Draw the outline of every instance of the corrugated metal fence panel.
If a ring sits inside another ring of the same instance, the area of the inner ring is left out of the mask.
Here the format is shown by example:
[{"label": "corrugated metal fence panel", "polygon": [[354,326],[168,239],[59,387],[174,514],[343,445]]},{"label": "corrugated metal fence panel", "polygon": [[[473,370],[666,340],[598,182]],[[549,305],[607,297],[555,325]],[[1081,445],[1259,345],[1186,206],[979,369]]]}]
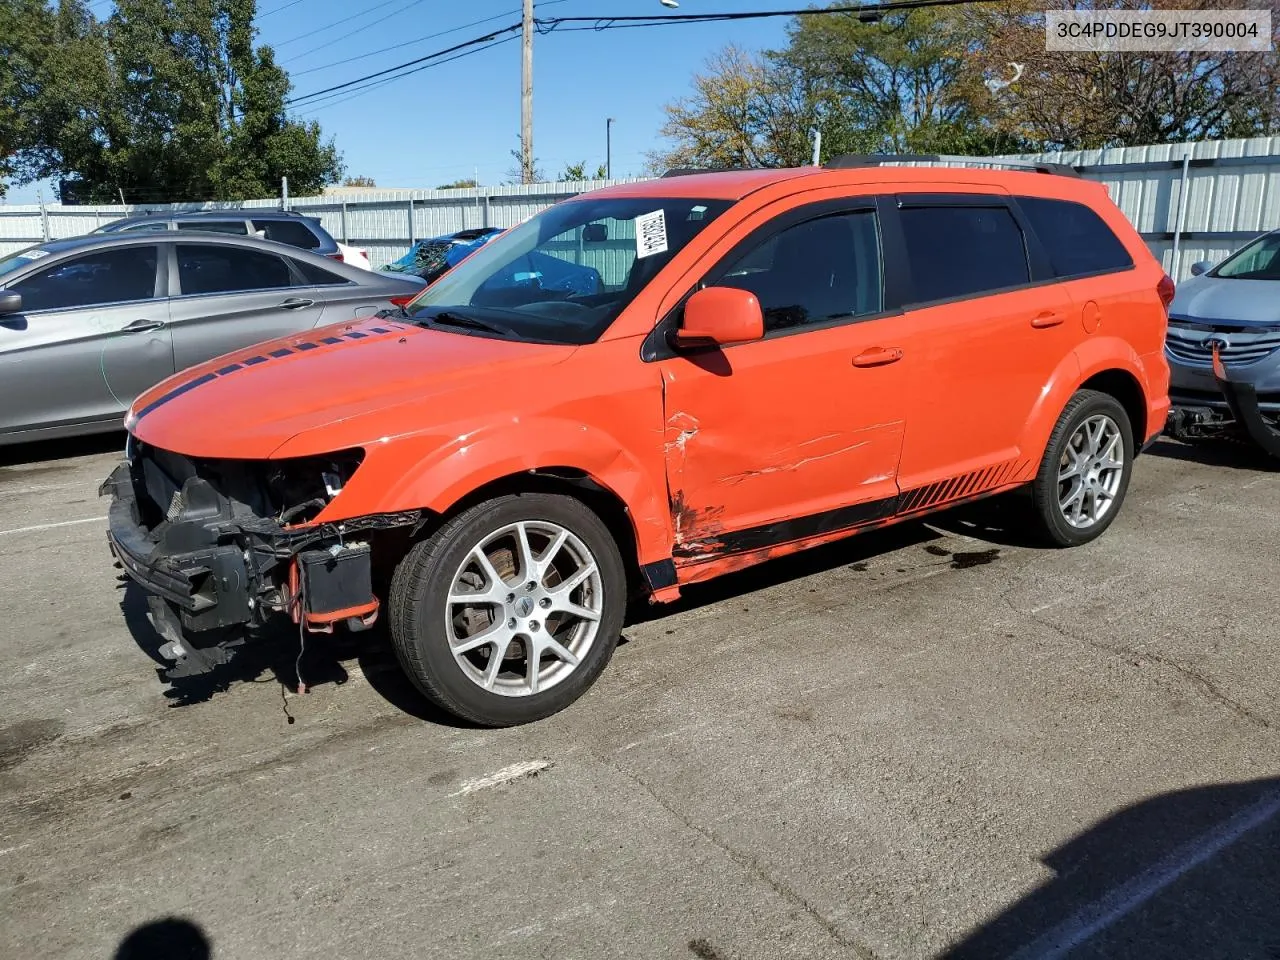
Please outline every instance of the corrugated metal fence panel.
[{"label": "corrugated metal fence panel", "polygon": [[[1082,175],[1106,184],[1115,201],[1177,281],[1188,277],[1191,263],[1202,259],[1219,260],[1258,233],[1280,227],[1280,137],[1259,138],[997,157],[1063,163],[1089,168]],[[437,190],[374,190],[290,200],[294,210],[316,217],[333,237],[367,250],[375,268],[400,258],[415,240],[480,226],[511,227],[558,201],[592,189],[636,179]],[[78,235],[117,218],[141,210],[276,209],[281,201],[270,198],[235,204],[175,204],[143,207],[101,206],[49,207],[0,205],[0,256],[43,240],[46,217],[50,239]],[[1188,171],[1187,198],[1177,263],[1173,263],[1172,240],[1182,202],[1182,157],[1189,154],[1193,162]],[[1258,158],[1252,162],[1214,166],[1196,165],[1196,160]],[[1162,168],[1132,169],[1143,163],[1167,163]],[[612,270],[614,261],[606,259],[601,266]]]}]

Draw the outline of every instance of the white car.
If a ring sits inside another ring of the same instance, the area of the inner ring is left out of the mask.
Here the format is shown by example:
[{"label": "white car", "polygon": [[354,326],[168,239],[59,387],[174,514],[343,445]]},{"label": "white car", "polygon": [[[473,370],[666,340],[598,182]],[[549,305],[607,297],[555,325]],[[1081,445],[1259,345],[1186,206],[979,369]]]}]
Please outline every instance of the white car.
[{"label": "white car", "polygon": [[342,256],[344,263],[362,268],[366,270],[373,270],[366,250],[356,248],[348,245],[341,242],[335,241]]}]

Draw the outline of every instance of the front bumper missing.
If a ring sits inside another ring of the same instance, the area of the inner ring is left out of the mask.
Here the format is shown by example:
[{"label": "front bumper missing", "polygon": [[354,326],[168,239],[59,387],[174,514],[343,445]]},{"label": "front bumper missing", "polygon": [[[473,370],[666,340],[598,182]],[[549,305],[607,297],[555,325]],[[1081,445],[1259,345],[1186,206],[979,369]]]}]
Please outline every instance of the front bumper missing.
[{"label": "front bumper missing", "polygon": [[[1212,345],[1213,354],[1212,361],[1215,381],[1223,402],[1174,402],[1165,429],[1174,438],[1184,440],[1233,433],[1246,435],[1266,452],[1280,458],[1280,428],[1272,424],[1262,409],[1256,387],[1251,383],[1233,378],[1233,373],[1220,358],[1219,344]],[[1280,415],[1275,421],[1280,424]]]},{"label": "front bumper missing", "polygon": [[122,570],[148,594],[148,618],[164,641],[159,654],[176,663],[170,678],[209,672],[230,659],[231,649],[243,643],[246,627],[265,623],[274,614],[283,614],[312,632],[332,632],[336,623],[345,622],[355,629],[365,629],[375,621],[380,606],[372,588],[372,552],[369,542],[352,541],[351,534],[421,524],[420,512],[370,516],[358,520],[288,528],[269,518],[245,515],[243,508],[217,493],[207,482],[193,476],[183,483],[166,519],[149,529],[144,523],[130,462],[119,464],[98,491],[113,498],[108,513],[108,543]]}]

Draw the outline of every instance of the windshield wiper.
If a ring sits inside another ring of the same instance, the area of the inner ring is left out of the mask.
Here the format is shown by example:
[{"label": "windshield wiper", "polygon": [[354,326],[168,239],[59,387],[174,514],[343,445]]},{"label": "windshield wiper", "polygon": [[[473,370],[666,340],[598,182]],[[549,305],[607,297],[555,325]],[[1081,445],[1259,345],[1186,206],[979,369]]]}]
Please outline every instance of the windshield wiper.
[{"label": "windshield wiper", "polygon": [[437,311],[423,318],[430,324],[436,324],[461,327],[483,331],[514,339],[518,339],[514,329],[450,311]]}]

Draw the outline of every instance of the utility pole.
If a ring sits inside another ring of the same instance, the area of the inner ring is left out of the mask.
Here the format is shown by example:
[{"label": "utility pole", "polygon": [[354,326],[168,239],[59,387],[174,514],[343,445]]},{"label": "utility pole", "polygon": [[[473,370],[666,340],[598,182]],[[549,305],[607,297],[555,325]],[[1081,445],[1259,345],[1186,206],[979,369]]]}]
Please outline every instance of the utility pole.
[{"label": "utility pole", "polygon": [[611,117],[606,120],[606,179],[612,179],[611,172],[611,124],[616,121]]},{"label": "utility pole", "polygon": [[532,114],[533,92],[533,0],[523,0],[522,37],[521,131],[521,153],[522,179],[524,183],[532,183],[534,179],[533,126]]}]

